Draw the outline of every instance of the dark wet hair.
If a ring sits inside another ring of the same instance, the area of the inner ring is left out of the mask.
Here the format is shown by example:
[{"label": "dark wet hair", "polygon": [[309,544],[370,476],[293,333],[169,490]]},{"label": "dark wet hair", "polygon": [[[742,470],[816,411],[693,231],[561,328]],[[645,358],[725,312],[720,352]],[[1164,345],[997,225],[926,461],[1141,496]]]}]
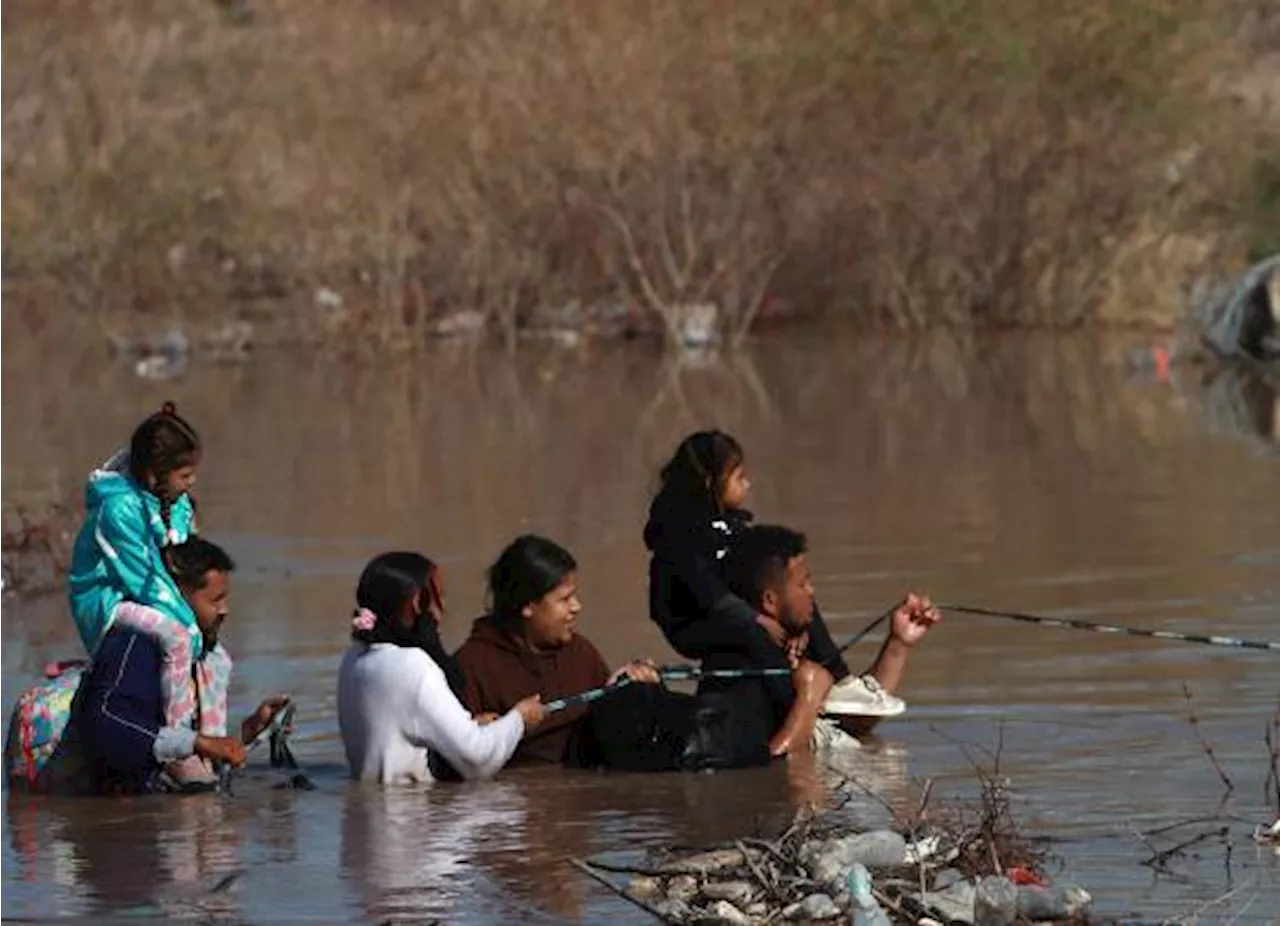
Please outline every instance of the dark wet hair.
[{"label": "dark wet hair", "polygon": [[736,466],[741,465],[745,458],[742,446],[734,437],[720,430],[708,430],[694,433],[682,440],[671,458],[660,471],[660,488],[658,493],[671,507],[697,514],[717,514],[721,512],[720,492],[726,479]]},{"label": "dark wet hair", "polygon": [[761,607],[765,590],[776,589],[783,580],[790,561],[807,552],[807,539],[804,534],[776,525],[755,525],[744,530],[735,538],[734,543],[724,562],[725,581],[733,592],[753,607]]},{"label": "dark wet hair", "polygon": [[227,552],[215,543],[197,536],[193,536],[183,543],[170,546],[168,550],[168,568],[176,584],[183,589],[199,589],[204,587],[206,575],[211,571],[229,573],[235,569],[235,564]]},{"label": "dark wet hair", "polygon": [[151,415],[136,428],[130,440],[129,459],[129,473],[139,484],[147,485],[149,474],[158,484],[151,490],[160,501],[160,513],[165,529],[167,545],[170,526],[170,510],[175,499],[169,497],[162,484],[166,477],[175,470],[198,463],[201,453],[201,441],[195,429],[177,414],[175,404],[165,401],[160,411]]},{"label": "dark wet hair", "polygon": [[356,610],[369,609],[377,619],[374,627],[368,630],[352,629],[352,639],[367,643],[389,642],[404,646],[420,646],[418,628],[405,628],[399,618],[406,604],[415,600],[419,601],[422,619],[431,620],[428,611],[431,604],[440,604],[438,588],[434,581],[435,564],[425,556],[414,552],[393,551],[378,555],[367,564],[359,579],[356,591]]},{"label": "dark wet hair", "polygon": [[160,482],[175,470],[198,462],[201,451],[201,440],[194,428],[177,414],[175,404],[166,401],[160,410],[147,418],[135,430],[131,436],[129,466],[131,475],[140,482],[146,484],[148,473]]},{"label": "dark wet hair", "polygon": [[[443,610],[443,604],[437,577],[437,566],[428,558],[415,552],[393,551],[375,556],[364,568],[357,585],[355,615],[362,608],[372,612],[377,620],[370,630],[351,629],[352,640],[366,644],[388,643],[403,647],[415,647],[424,650],[443,672],[450,689],[460,700],[464,695],[465,679],[458,663],[444,650],[437,623],[429,611],[432,604]],[[420,604],[420,612],[412,627],[404,627],[399,617],[405,605],[416,599]]]},{"label": "dark wet hair", "polygon": [[553,541],[540,536],[528,534],[518,537],[507,546],[488,570],[490,606],[495,621],[501,624],[510,624],[519,620],[524,607],[538,600],[553,590],[578,568],[576,560],[566,549]]}]

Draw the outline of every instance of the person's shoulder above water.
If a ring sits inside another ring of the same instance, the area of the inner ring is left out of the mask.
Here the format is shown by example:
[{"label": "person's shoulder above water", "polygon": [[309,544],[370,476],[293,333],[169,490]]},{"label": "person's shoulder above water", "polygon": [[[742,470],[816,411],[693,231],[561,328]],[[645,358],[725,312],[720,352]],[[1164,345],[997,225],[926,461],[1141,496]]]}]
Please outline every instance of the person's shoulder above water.
[{"label": "person's shoulder above water", "polygon": [[89,474],[84,490],[86,511],[91,511],[100,507],[109,501],[136,497],[141,488],[131,480],[126,469],[122,470],[114,458]]},{"label": "person's shoulder above water", "polygon": [[584,659],[589,658],[607,669],[607,665],[597,647],[582,633],[575,632],[572,638],[564,648],[564,652],[572,658]]},{"label": "person's shoulder above water", "polygon": [[158,686],[159,682],[159,669],[162,658],[162,650],[157,640],[141,631],[124,626],[113,626],[102,638],[91,665],[90,674],[105,674],[107,666],[118,666],[127,658],[129,670],[133,672],[141,672],[150,666],[154,668]]},{"label": "person's shoulder above water", "polygon": [[416,674],[425,671],[442,670],[429,653],[419,647],[403,646],[391,643],[372,643],[352,642],[344,658],[344,662],[353,671],[360,667],[372,669],[376,667],[394,667],[399,670]]},{"label": "person's shoulder above water", "polygon": [[515,637],[501,627],[492,614],[486,614],[476,618],[473,622],[468,636],[456,653],[459,657],[466,651],[472,651],[484,649],[495,649],[511,652],[519,652],[519,645]]}]

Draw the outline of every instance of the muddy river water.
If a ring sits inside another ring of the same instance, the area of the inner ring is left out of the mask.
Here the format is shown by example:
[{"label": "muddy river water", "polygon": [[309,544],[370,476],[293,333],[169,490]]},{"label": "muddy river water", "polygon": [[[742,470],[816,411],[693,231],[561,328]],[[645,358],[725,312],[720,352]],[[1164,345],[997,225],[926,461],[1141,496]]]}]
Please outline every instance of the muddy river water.
[{"label": "muddy river water", "polygon": [[[150,407],[171,396],[202,431],[208,451],[199,489],[204,530],[239,560],[226,638],[238,664],[232,703],[246,709],[270,691],[290,691],[300,704],[295,751],[319,790],[276,791],[260,755],[234,797],[119,801],[7,798],[3,822],[3,912],[6,919],[149,917],[214,922],[645,922],[647,917],[576,873],[570,858],[661,843],[702,844],[778,828],[801,802],[831,800],[839,777],[822,762],[790,761],[752,772],[641,776],[518,770],[489,783],[381,792],[347,782],[335,720],[335,680],[358,569],[383,548],[417,548],[446,565],[450,595],[446,642],[457,644],[482,605],[482,569],[515,533],[535,530],[565,543],[581,561],[584,631],[614,664],[635,654],[672,659],[645,613],[645,555],[639,534],[657,466],[686,430],[717,422],[746,443],[758,515],[808,532],[819,595],[839,636],[912,589],[954,602],[1170,629],[1280,639],[1280,461],[1274,445],[1275,406],[1245,417],[1254,427],[1216,427],[1186,384],[1133,383],[1122,376],[1107,344],[1023,337],[961,345],[944,336],[904,343],[807,334],[769,337],[735,360],[670,362],[644,346],[525,347],[516,355],[443,346],[410,357],[332,358],[305,351],[263,353],[243,367],[196,367],[181,382],[149,383],[91,351],[59,362],[78,376],[74,387],[49,378],[48,353],[4,339],[4,493],[72,491]],[[1054,837],[1054,870],[1091,888],[1099,914],[1148,922],[1181,915],[1265,923],[1280,915],[1280,856],[1254,847],[1237,827],[1232,848],[1208,839],[1158,873],[1143,863],[1153,852],[1135,833],[1217,812],[1225,789],[1198,740],[1204,736],[1234,784],[1225,812],[1267,822],[1265,732],[1280,695],[1276,655],[1050,629],[950,614],[914,655],[903,692],[911,708],[860,755],[841,757],[838,771],[893,796],[930,777],[936,793],[965,794],[976,787],[969,761],[997,745],[1027,831]],[[4,711],[49,659],[79,654],[62,596],[3,606]],[[1148,839],[1161,849],[1200,831],[1193,827]],[[875,652],[867,642],[850,653],[856,669]],[[1192,692],[1200,734],[1189,724],[1184,685]]]}]

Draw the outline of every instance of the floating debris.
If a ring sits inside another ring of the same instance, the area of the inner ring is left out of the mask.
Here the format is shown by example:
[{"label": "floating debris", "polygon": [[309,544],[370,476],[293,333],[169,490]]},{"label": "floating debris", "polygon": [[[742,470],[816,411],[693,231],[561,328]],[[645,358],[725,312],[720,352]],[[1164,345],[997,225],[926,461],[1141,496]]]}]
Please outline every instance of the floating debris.
[{"label": "floating debris", "polygon": [[[865,829],[830,814],[802,815],[776,840],[748,839],[703,851],[680,853],[654,849],[634,864],[574,859],[575,866],[623,897],[674,926],[700,926],[704,924],[851,923],[861,926],[928,923],[1006,926],[1022,921],[1087,923],[1093,899],[1081,886],[1064,882],[1053,885],[1043,873],[1043,848],[1018,834],[1009,813],[1006,781],[984,776],[982,794],[975,803],[927,814],[923,805],[910,820],[895,820],[894,828]],[[632,875],[624,885],[609,876]]]},{"label": "floating debris", "polygon": [[752,922],[750,917],[731,903],[724,900],[715,900],[706,909],[706,918],[715,923],[734,924],[734,926],[746,926]]},{"label": "floating debris", "polygon": [[489,317],[483,312],[473,309],[464,309],[435,320],[428,325],[428,333],[434,337],[443,338],[473,336],[483,332]]},{"label": "floating debris", "polygon": [[679,876],[668,882],[662,894],[670,899],[682,902],[692,901],[698,895],[698,882],[695,878],[688,876]]},{"label": "floating debris", "polygon": [[720,341],[720,316],[719,307],[713,303],[674,304],[667,309],[671,319],[671,324],[679,346],[688,349],[708,348],[717,345]]},{"label": "floating debris", "polygon": [[185,375],[188,369],[188,363],[186,355],[172,358],[157,354],[148,356],[135,362],[134,369],[135,375],[142,379],[159,380],[167,380],[180,378]]},{"label": "floating debris", "polygon": [[876,899],[872,890],[872,878],[867,868],[859,863],[852,866],[848,878],[851,908],[854,922],[859,926],[890,926],[891,922],[887,914]]},{"label": "floating debris", "polygon": [[725,900],[745,910],[760,893],[759,888],[744,881],[728,881],[726,882],[713,882],[703,885],[702,894],[706,897],[713,900]]},{"label": "floating debris", "polygon": [[743,851],[735,850],[719,850],[702,853],[662,866],[663,873],[671,874],[704,875],[728,869],[736,869],[744,864],[745,859]]},{"label": "floating debris", "polygon": [[988,876],[978,883],[975,890],[973,920],[980,926],[1008,926],[1013,923],[1018,913],[1019,888],[1005,876]]},{"label": "floating debris", "polygon": [[1253,840],[1260,845],[1276,847],[1277,853],[1280,853],[1280,817],[1268,828],[1260,824],[1256,826],[1253,835]]},{"label": "floating debris", "polygon": [[177,379],[186,375],[194,359],[200,359],[222,364],[243,363],[249,359],[254,337],[253,324],[234,320],[209,328],[197,329],[191,337],[182,327],[172,327],[156,336],[145,334],[132,336],[117,332],[108,332],[107,340],[115,357],[132,365],[133,372],[140,378],[155,380]]},{"label": "floating debris", "polygon": [[252,324],[246,321],[230,321],[208,331],[198,338],[198,346],[199,352],[215,362],[224,364],[245,362],[249,359],[254,337],[254,330]]},{"label": "floating debris", "polygon": [[633,879],[626,887],[626,894],[632,899],[644,902],[661,900],[664,896],[664,889],[663,882],[657,878],[646,876],[640,876]]},{"label": "floating debris", "polygon": [[783,912],[783,917],[790,920],[808,921],[832,919],[840,914],[840,908],[832,898],[822,893],[817,893],[808,896],[802,901],[785,908]]}]

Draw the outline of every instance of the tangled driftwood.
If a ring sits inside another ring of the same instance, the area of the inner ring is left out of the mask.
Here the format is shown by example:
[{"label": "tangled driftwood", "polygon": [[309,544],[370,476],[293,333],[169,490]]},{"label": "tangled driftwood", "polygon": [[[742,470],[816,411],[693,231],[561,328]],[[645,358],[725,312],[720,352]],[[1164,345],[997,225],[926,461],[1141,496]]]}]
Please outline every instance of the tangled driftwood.
[{"label": "tangled driftwood", "polygon": [[896,813],[893,828],[863,830],[836,820],[836,813],[800,813],[789,828],[775,839],[747,839],[693,853],[650,850],[642,861],[622,864],[601,860],[574,860],[582,871],[663,922],[683,926],[717,923],[742,924],[852,921],[869,926],[887,926],[892,923],[965,923],[992,926],[1021,922],[1087,921],[1092,899],[1082,887],[1067,883],[1052,885],[1039,873],[1043,850],[1017,833],[1002,781],[984,775],[982,794],[975,802],[927,813],[928,785],[915,812],[907,819]]}]

